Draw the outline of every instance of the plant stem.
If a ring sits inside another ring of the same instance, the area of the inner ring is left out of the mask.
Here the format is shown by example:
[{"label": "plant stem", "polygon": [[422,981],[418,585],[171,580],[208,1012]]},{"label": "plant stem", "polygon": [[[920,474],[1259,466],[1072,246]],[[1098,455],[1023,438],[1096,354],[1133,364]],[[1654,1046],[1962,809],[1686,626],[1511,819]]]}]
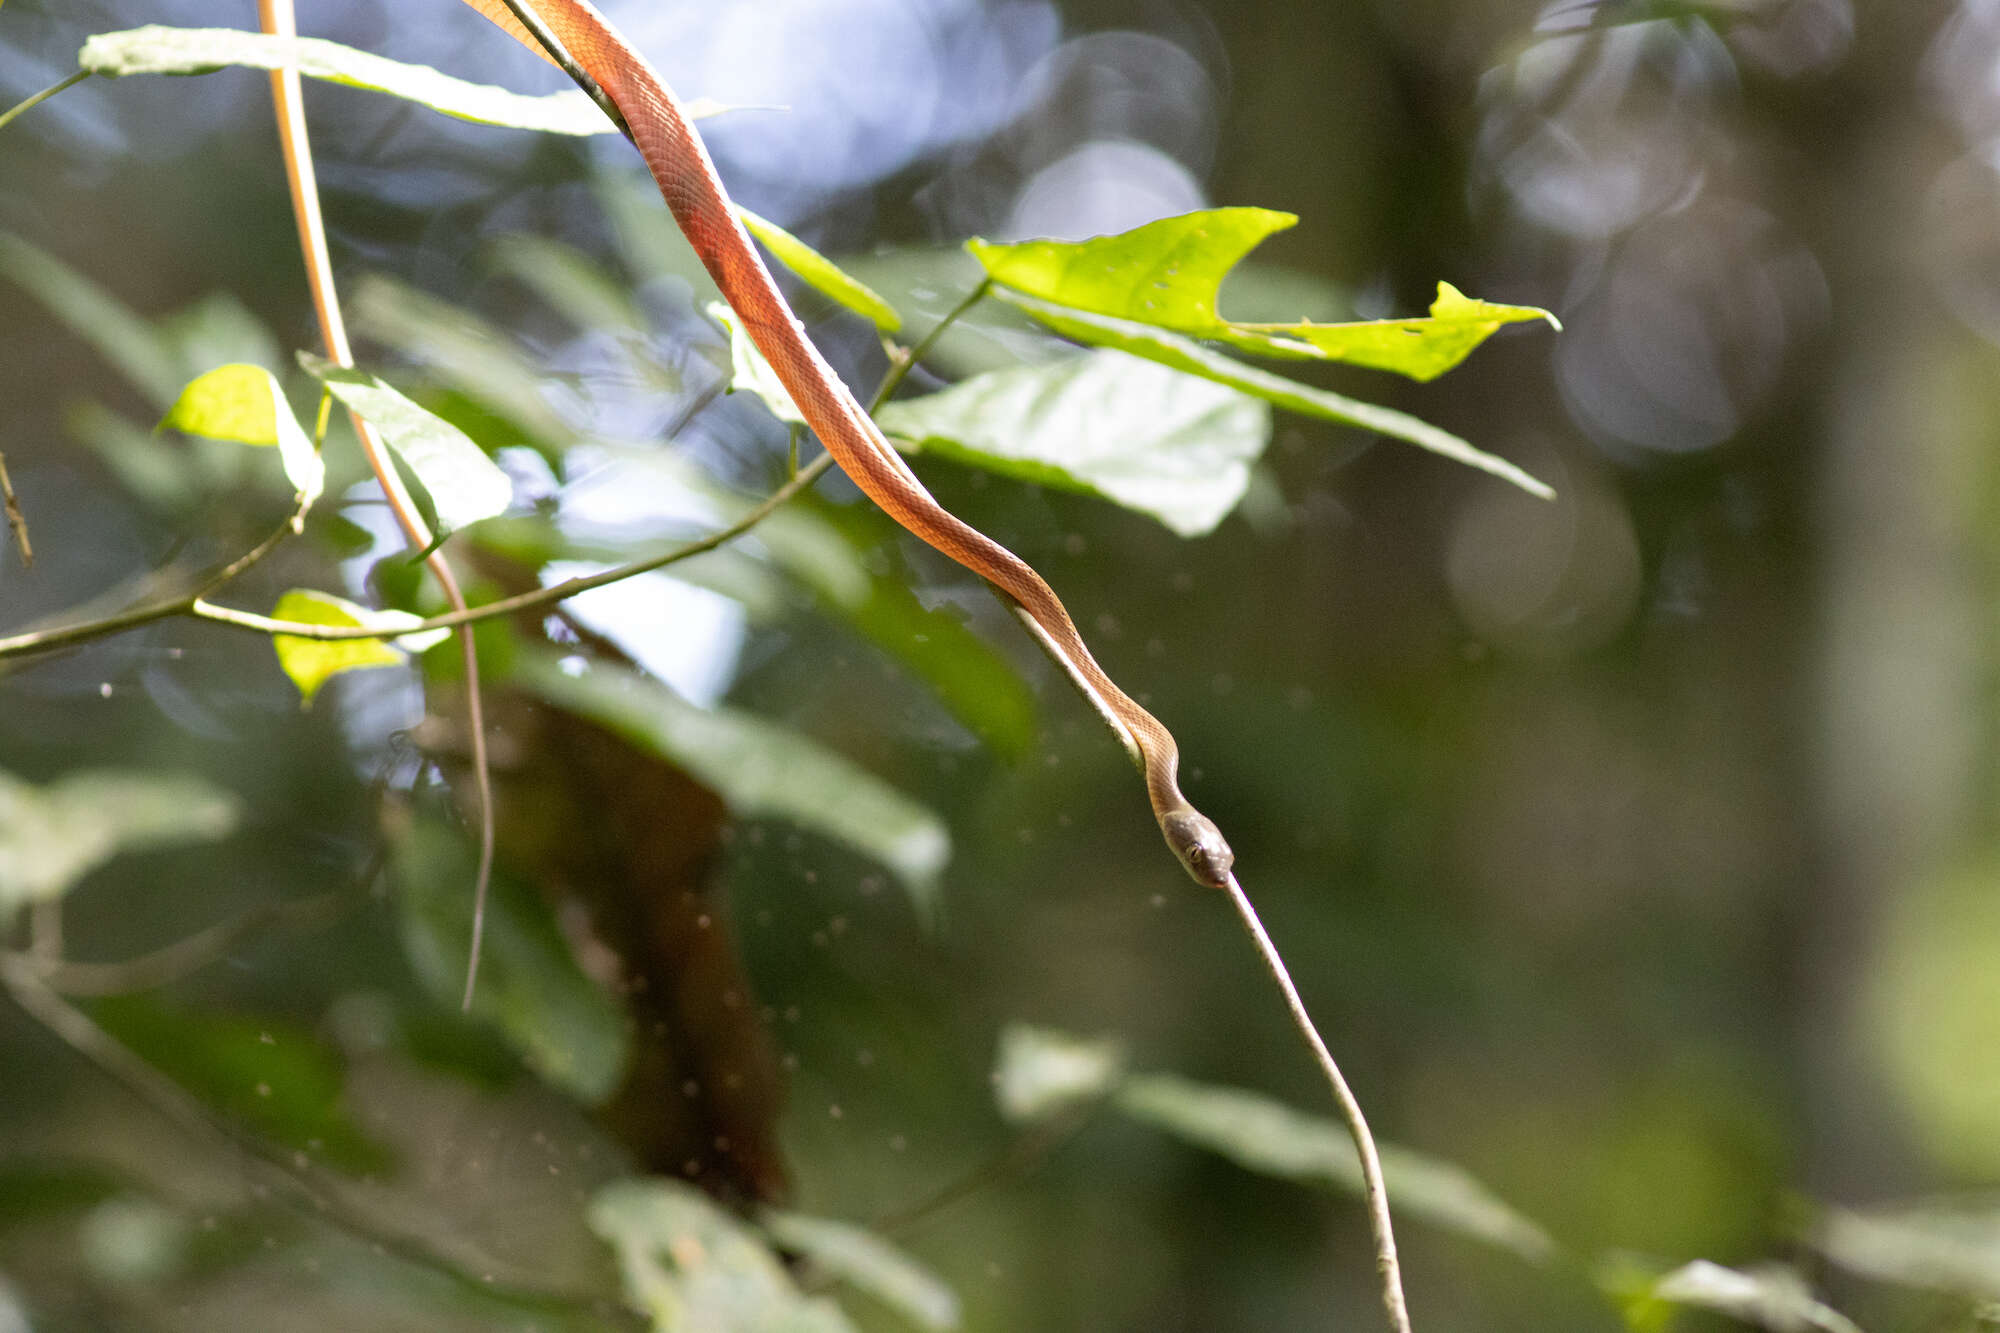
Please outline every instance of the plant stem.
[{"label": "plant stem", "polygon": [[33,95],[3,112],[0,112],[0,129],[22,114],[59,93],[91,76],[93,71],[80,69],[53,85]]},{"label": "plant stem", "polygon": [[25,518],[17,499],[6,467],[4,454],[0,454],[0,505],[4,505],[5,522],[15,539],[24,568],[32,568],[34,561],[33,551]]},{"label": "plant stem", "polygon": [[1314,1053],[1354,1142],[1360,1162],[1366,1204],[1374,1240],[1382,1299],[1392,1333],[1412,1333],[1378,1150],[1360,1106],[1310,1016],[1282,958],[1233,872],[1225,888],[1265,967],[1283,995],[1294,1025]]}]

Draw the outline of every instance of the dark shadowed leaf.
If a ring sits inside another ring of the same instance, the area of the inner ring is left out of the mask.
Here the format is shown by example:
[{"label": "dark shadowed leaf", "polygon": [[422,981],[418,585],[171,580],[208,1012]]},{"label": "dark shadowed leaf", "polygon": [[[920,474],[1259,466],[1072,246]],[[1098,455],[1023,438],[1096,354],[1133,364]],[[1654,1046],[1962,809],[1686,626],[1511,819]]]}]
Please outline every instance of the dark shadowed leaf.
[{"label": "dark shadowed leaf", "polygon": [[0,923],[25,903],[58,898],[92,870],[122,852],[220,840],[236,828],[241,804],[234,795],[192,775],[113,770],[76,771],[40,788],[0,771]]},{"label": "dark shadowed leaf", "polygon": [[449,532],[504,511],[513,497],[510,479],[467,435],[367,372],[340,366],[303,352],[299,362],[349,408],[375,427],[428,493],[441,525]]},{"label": "dark shadowed leaf", "polygon": [[865,317],[884,333],[893,333],[901,327],[901,318],[886,300],[788,231],[738,205],[736,210],[745,227],[788,269],[814,289],[838,304]]},{"label": "dark shadowed leaf", "polygon": [[1499,477],[1540,498],[1553,498],[1553,490],[1515,465],[1478,449],[1459,437],[1406,414],[1293,381],[1220,354],[1189,339],[1142,324],[1079,312],[1003,291],[999,298],[1025,311],[1061,335],[1089,344],[1114,348],[1235,389],[1291,411],[1365,429],[1396,438]]},{"label": "dark shadowed leaf", "polygon": [[631,333],[643,330],[646,322],[627,284],[610,275],[580,250],[556,240],[530,234],[512,234],[497,239],[491,251],[495,267],[530,287],[538,297],[583,330],[602,329]]},{"label": "dark shadowed leaf", "polygon": [[140,997],[123,997],[92,1004],[90,1014],[110,1033],[211,1108],[287,1146],[348,1170],[374,1169],[384,1164],[384,1154],[349,1120],[341,1104],[343,1069],[336,1052],[313,1035],[280,1019],[177,1010]]},{"label": "dark shadowed leaf", "polygon": [[777,1247],[809,1260],[821,1270],[844,1281],[893,1308],[919,1328],[938,1331],[956,1329],[960,1324],[960,1303],[951,1287],[884,1239],[862,1227],[835,1220],[783,1212],[766,1214],[760,1222]]},{"label": "dark shadowed leaf", "polygon": [[717,792],[740,814],[788,819],[869,855],[897,874],[923,916],[934,915],[937,877],[949,854],[950,840],[944,824],[932,811],[815,742],[753,715],[729,708],[702,709],[688,703],[666,687],[636,673],[600,664],[569,669],[552,654],[523,651],[513,670],[518,682],[556,705],[590,719],[686,770]]},{"label": "dark shadowed leaf", "polygon": [[110,363],[160,411],[172,402],[191,368],[184,368],[169,340],[153,325],[89,279],[46,252],[15,236],[0,233],[0,274],[30,294]]},{"label": "dark shadowed leaf", "polygon": [[[598,1104],[616,1090],[625,1070],[630,1044],[625,1017],[616,1002],[581,970],[543,894],[497,870],[490,883],[480,974],[471,1013],[496,1025],[539,1077],[588,1104]],[[456,1010],[464,985],[472,923],[472,892],[477,860],[463,838],[438,821],[417,818],[395,835],[393,859],[405,947],[415,972],[438,1001]]]},{"label": "dark shadowed leaf", "polygon": [[854,1333],[853,1327],[832,1301],[802,1295],[775,1255],[746,1227],[698,1191],[672,1181],[631,1179],[613,1182],[598,1191],[589,1205],[588,1224],[617,1254],[628,1304],[648,1317],[656,1333]]},{"label": "dark shadowed leaf", "polygon": [[885,430],[927,452],[1037,483],[1090,493],[1153,517],[1183,537],[1207,534],[1234,507],[1248,483],[1249,467],[1269,439],[1270,415],[1262,401],[1114,350],[1101,352],[979,375],[936,393],[886,404],[877,415]]}]

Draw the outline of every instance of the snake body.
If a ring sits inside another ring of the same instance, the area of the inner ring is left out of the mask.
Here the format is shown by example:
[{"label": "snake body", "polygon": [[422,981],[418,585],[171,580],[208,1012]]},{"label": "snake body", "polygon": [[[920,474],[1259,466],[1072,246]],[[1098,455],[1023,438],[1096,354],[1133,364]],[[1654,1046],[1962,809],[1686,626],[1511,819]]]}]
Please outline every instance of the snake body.
[{"label": "snake body", "polygon": [[[1058,596],[1032,566],[949,511],[934,499],[806,335],[731,205],[718,172],[677,98],[647,62],[587,0],[524,0],[530,10],[617,108],[681,230],[820,441],[859,488],[906,530],[996,586],[1013,603],[1025,624],[1107,723],[1143,774],[1152,807],[1169,847],[1198,882],[1218,889],[1227,885],[1234,856],[1214,823],[1194,809],[1178,788],[1178,748],[1169,730],[1115,684],[1094,658]],[[465,1],[539,54],[543,46],[500,0]]]}]

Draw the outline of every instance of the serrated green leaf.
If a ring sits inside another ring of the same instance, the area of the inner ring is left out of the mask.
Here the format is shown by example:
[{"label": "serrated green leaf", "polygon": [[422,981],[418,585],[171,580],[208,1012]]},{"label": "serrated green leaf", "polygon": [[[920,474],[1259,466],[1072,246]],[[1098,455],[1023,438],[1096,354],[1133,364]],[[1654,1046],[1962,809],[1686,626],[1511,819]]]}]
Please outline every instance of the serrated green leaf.
[{"label": "serrated green leaf", "polygon": [[613,1182],[598,1191],[588,1207],[588,1224],[617,1254],[628,1304],[648,1317],[656,1333],[855,1333],[852,1325],[831,1301],[802,1295],[774,1254],[747,1228],[698,1191],[673,1181],[632,1179]]},{"label": "serrated green leaf", "polygon": [[1248,484],[1249,466],[1269,440],[1270,418],[1267,406],[1253,398],[1113,349],[1057,361],[982,374],[933,394],[886,404],[877,415],[884,430],[921,450],[1034,482],[1089,493],[1153,517],[1185,538],[1207,534],[1234,507]]},{"label": "serrated green leaf", "polygon": [[81,69],[112,77],[140,74],[196,75],[231,66],[270,70],[293,67],[303,76],[387,94],[426,105],[446,115],[471,122],[570,135],[617,133],[617,129],[587,95],[575,89],[544,96],[527,96],[496,87],[466,82],[427,67],[402,63],[323,39],[276,36],[230,29],[193,29],[151,25],[129,30],[97,34],[87,39],[78,56]]},{"label": "serrated green leaf", "polygon": [[[1236,1089],[1199,1084],[1170,1075],[1135,1075],[1125,1080],[1113,1097],[1120,1110],[1226,1157],[1249,1170],[1303,1182],[1327,1184],[1357,1195],[1363,1187],[1359,1159],[1346,1128],[1330,1119],[1308,1115],[1260,1095]],[[1534,1263],[1551,1257],[1555,1247],[1547,1234],[1457,1165],[1392,1145],[1378,1146],[1391,1208],[1508,1250]]]},{"label": "serrated green leaf", "polygon": [[1114,348],[1235,389],[1294,412],[1361,428],[1402,440],[1500,478],[1542,499],[1554,498],[1552,489],[1515,465],[1478,449],[1459,437],[1407,414],[1299,383],[1224,356],[1186,338],[1142,324],[1076,311],[1002,290],[995,296],[1021,309],[1061,335],[1092,345]]},{"label": "serrated green leaf", "polygon": [[809,1260],[819,1268],[892,1307],[918,1327],[928,1330],[952,1330],[960,1326],[960,1306],[954,1291],[938,1277],[872,1231],[850,1223],[794,1213],[772,1212],[760,1218],[764,1230],[780,1248]]},{"label": "serrated green leaf", "polygon": [[374,426],[427,492],[446,534],[504,511],[512,500],[510,478],[458,428],[423,408],[368,372],[340,366],[302,351],[298,361],[344,404]]},{"label": "serrated green leaf", "polygon": [[24,904],[58,898],[96,867],[123,852],[220,840],[236,828],[241,804],[234,795],[195,776],[119,770],[75,771],[41,788],[0,771],[0,922]]},{"label": "serrated green leaf", "polygon": [[883,333],[892,333],[901,328],[901,317],[885,299],[788,231],[738,205],[736,211],[746,228],[788,269],[810,286],[838,304],[867,318]]},{"label": "serrated green leaf", "polygon": [[1650,1302],[1715,1311],[1774,1333],[1863,1333],[1858,1326],[1839,1312],[1814,1298],[1804,1280],[1792,1269],[1776,1266],[1747,1271],[1725,1267],[1706,1260],[1695,1260],[1659,1278],[1633,1304],[1640,1319],[1647,1319],[1645,1305]]},{"label": "serrated green leaf", "polygon": [[1429,317],[1337,323],[1231,324],[1216,334],[1220,339],[1245,350],[1283,356],[1331,360],[1399,373],[1419,381],[1428,381],[1457,366],[1484,341],[1505,324],[1541,320],[1560,330],[1560,323],[1551,312],[1533,307],[1499,304],[1469,298],[1448,283],[1440,282]]},{"label": "serrated green leaf", "polygon": [[[539,1077],[590,1105],[599,1104],[619,1088],[629,1056],[630,1041],[623,1009],[580,969],[544,895],[497,869],[490,880],[479,982],[470,1013],[495,1025]],[[398,902],[404,945],[415,972],[439,1003],[457,1009],[466,973],[473,907],[471,890],[477,859],[462,838],[440,822],[419,818],[395,836],[392,861],[399,890]]]},{"label": "serrated green leaf", "polygon": [[1561,327],[1547,310],[1474,301],[1443,282],[1429,318],[1348,323],[1243,323],[1223,318],[1218,308],[1220,284],[1244,256],[1267,236],[1296,224],[1296,215],[1257,208],[1221,208],[1165,218],[1122,233],[1072,243],[1046,240],[998,244],[975,238],[965,246],[995,281],[1022,294],[1076,311],[1227,343],[1255,353],[1290,358],[1332,360],[1392,371],[1425,381],[1450,370],[1503,324],[1540,319]]},{"label": "serrated green leaf", "polygon": [[90,1015],[118,1040],[212,1108],[277,1141],[347,1170],[380,1169],[387,1155],[349,1119],[342,1105],[343,1066],[336,1052],[310,1033],[282,1019],[173,1010],[143,997],[121,997],[91,1004]]},{"label": "serrated green leaf", "polygon": [[88,278],[50,254],[13,235],[0,233],[0,273],[32,296],[100,354],[159,410],[172,402],[186,375],[174,348],[159,329]]},{"label": "serrated green leaf", "polygon": [[728,393],[748,392],[759,398],[778,420],[803,427],[805,421],[790,394],[762,352],[748,335],[735,311],[723,301],[710,301],[705,306],[708,315],[727,331],[730,343],[733,375]]},{"label": "serrated green leaf", "polygon": [[278,448],[286,474],[298,493],[300,513],[294,517],[295,530],[303,527],[303,511],[316,501],[324,488],[325,467],[319,453],[292,412],[275,377],[260,365],[230,364],[208,371],[187,385],[160,425],[207,438]]},{"label": "serrated green leaf", "polygon": [[949,854],[951,840],[943,823],[931,810],[816,743],[754,715],[727,708],[704,710],[685,702],[666,687],[630,671],[600,664],[568,671],[553,654],[523,651],[513,669],[516,681],[553,704],[590,719],[688,771],[718,793],[738,814],[786,818],[871,856],[898,875],[922,915],[934,916],[937,877]]},{"label": "serrated green leaf", "polygon": [[[371,667],[404,665],[407,651],[421,651],[450,632],[438,630],[403,636],[400,648],[380,638],[319,640],[281,634],[272,637],[279,664],[301,693],[302,706],[309,707],[324,681],[343,672]],[[390,632],[419,623],[418,618],[406,612],[365,608],[332,594],[306,589],[293,589],[282,595],[271,614],[277,619],[302,624],[344,627],[368,627]]]},{"label": "serrated green leaf", "polygon": [[1083,311],[1205,337],[1226,326],[1217,309],[1219,286],[1232,268],[1269,235],[1297,224],[1297,215],[1254,207],[1229,207],[1202,211],[1156,220],[1125,232],[1076,242],[1041,240],[1004,244],[973,238],[965,246],[993,280],[1026,295]]},{"label": "serrated green leaf", "polygon": [[1068,1107],[1103,1097],[1125,1076],[1124,1050],[1113,1041],[1084,1039],[1067,1033],[1020,1024],[1011,1024],[1002,1031],[993,1079],[996,1096],[1003,1117],[1018,1122],[1040,1119]]}]

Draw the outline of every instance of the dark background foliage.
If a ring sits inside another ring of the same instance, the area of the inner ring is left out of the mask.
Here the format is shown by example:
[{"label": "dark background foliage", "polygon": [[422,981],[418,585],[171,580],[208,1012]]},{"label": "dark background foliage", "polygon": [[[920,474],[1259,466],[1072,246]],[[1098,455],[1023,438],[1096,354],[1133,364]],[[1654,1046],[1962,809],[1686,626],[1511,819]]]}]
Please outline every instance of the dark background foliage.
[{"label": "dark background foliage", "polygon": [[[1300,214],[1224,300],[1370,315],[1420,311],[1437,282],[1558,311],[1567,331],[1516,328],[1428,387],[1350,372],[1322,382],[1421,414],[1551,481],[1554,505],[1404,447],[1283,415],[1244,505],[1197,542],[1099,502],[926,463],[939,497],[1044,570],[1114,673],[1177,731],[1195,799],[1231,832],[1245,877],[1382,1136],[1467,1167],[1580,1258],[1540,1267],[1409,1221],[1403,1244],[1420,1329],[1616,1329],[1622,1315],[1586,1271],[1616,1253],[1647,1264],[1792,1262],[1868,1329],[1968,1328],[2000,1278],[1879,1284],[1813,1245],[1813,1211],[1979,1189],[2000,1174],[2000,913],[1994,878],[1994,333],[2000,329],[2000,9],[1984,0],[1785,0],[1721,9],[1506,3],[826,0],[734,6],[607,5],[686,93],[791,109],[714,121],[719,163],[739,196],[934,318],[963,290],[927,286],[914,255],[970,236],[1086,235],[1209,204],[1259,204]],[[860,857],[771,821],[702,826],[720,849],[695,876],[731,929],[787,1100],[772,1134],[801,1208],[863,1221],[900,1214],[1013,1143],[988,1084],[998,1031],[1019,1020],[1123,1041],[1137,1065],[1256,1089],[1318,1112],[1324,1093],[1226,911],[1173,870],[1116,746],[988,598],[936,558],[855,517],[876,568],[971,622],[1033,687],[1036,731],[1013,755],[980,743],[894,658],[833,617],[803,609],[741,623],[685,600],[605,603],[590,623],[845,754],[943,813],[955,840],[933,929]],[[399,1230],[616,1290],[577,1201],[644,1138],[645,1100],[595,1122],[422,989],[380,860],[384,794],[410,787],[418,684],[393,670],[343,679],[306,713],[258,639],[168,621],[0,676],[0,767],[33,783],[104,765],[198,772],[243,799],[243,827],[225,842],[125,857],[90,876],[64,905],[72,957],[125,959],[247,910],[361,893],[327,920],[267,919],[116,1029],[165,1067],[191,1027],[245,1021],[343,1053],[352,1119],[396,1160],[374,1201]],[[506,1306],[268,1201],[261,1178],[0,1005],[0,1329],[18,1304],[40,1327],[499,1327],[610,1315]],[[1250,1173],[1117,1117],[1098,1117],[1045,1153],[1021,1155],[894,1234],[958,1288],[971,1329],[1362,1329],[1378,1318],[1356,1202]],[[235,70],[196,80],[92,81],[0,133],[0,222],[152,315],[228,294],[291,346],[314,344],[262,78]],[[549,403],[578,431],[655,434],[674,415],[490,260],[497,237],[542,234],[617,263],[595,182],[634,170],[623,149],[464,126],[385,98],[318,86],[308,95],[342,280],[382,274],[484,315],[554,378]],[[282,512],[277,490],[245,481],[150,494],[75,438],[80,403],[154,411],[20,289],[0,282],[0,441],[42,557],[31,573],[0,559],[0,612],[8,629],[247,546]],[[555,84],[468,12],[436,4],[305,6],[306,30],[517,88]],[[251,7],[12,0],[0,14],[0,103],[60,78],[86,33],[147,22],[247,24]],[[741,486],[769,488],[784,438],[740,400],[704,412],[681,448]],[[316,540],[270,561],[240,603],[360,577],[368,560]],[[663,837],[570,782],[542,840]],[[862,384],[882,367],[864,328],[832,319],[814,328]],[[659,362],[691,366],[669,300],[650,288]],[[363,359],[417,384],[424,361],[375,340]]]}]

